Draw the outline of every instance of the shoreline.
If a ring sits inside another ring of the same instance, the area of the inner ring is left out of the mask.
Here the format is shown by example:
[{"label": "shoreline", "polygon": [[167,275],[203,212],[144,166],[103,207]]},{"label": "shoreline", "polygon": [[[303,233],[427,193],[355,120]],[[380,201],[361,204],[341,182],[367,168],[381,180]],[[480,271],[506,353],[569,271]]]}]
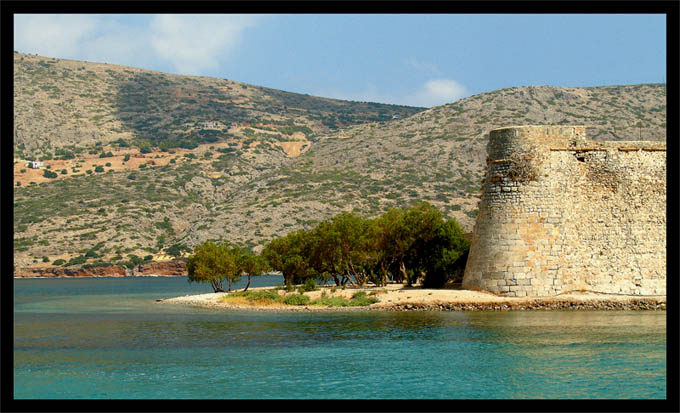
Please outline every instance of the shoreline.
[{"label": "shoreline", "polygon": [[27,279],[79,279],[102,278],[171,278],[186,277],[186,275],[175,275],[153,274],[143,274],[141,275],[123,275],[119,276],[113,275],[94,275],[72,276],[68,275],[46,276],[14,276],[13,278],[14,280]]},{"label": "shoreline", "polygon": [[187,276],[188,275],[184,261],[180,260],[167,260],[165,261],[151,261],[135,265],[132,269],[122,265],[112,264],[76,268],[50,265],[46,265],[31,267],[14,268],[13,279],[28,278],[94,278],[113,277],[117,278],[146,276],[161,277]]},{"label": "shoreline", "polygon": [[[274,305],[251,305],[240,302],[234,304],[221,301],[228,293],[210,293],[155,300],[160,303],[187,305],[195,307],[231,310],[286,312],[368,311],[546,311],[569,310],[651,310],[666,311],[666,296],[635,296],[602,294],[591,292],[572,292],[552,297],[504,297],[480,291],[465,290],[409,288],[402,286],[392,285],[385,287],[351,288],[344,290],[337,289],[332,296],[349,298],[354,292],[363,291],[369,293],[373,291],[381,291],[374,296],[381,301],[367,306],[353,307],[334,307],[311,305],[287,305],[278,303]],[[322,291],[329,292],[331,287],[320,287],[317,291],[304,293],[312,299],[320,297]],[[272,289],[272,287],[249,288],[249,291]]]}]

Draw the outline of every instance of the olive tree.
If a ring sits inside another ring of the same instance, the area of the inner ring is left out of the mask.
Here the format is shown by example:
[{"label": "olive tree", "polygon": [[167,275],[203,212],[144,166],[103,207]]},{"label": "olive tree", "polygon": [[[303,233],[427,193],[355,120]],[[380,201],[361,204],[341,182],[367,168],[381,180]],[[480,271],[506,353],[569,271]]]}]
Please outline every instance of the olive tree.
[{"label": "olive tree", "polygon": [[246,292],[250,285],[252,276],[258,276],[263,274],[269,270],[268,262],[261,256],[253,254],[250,250],[237,247],[233,250],[236,254],[237,268],[237,272],[241,275],[247,276],[247,283],[244,289]]},{"label": "olive tree", "polygon": [[188,259],[186,264],[189,282],[205,282],[210,283],[215,292],[224,292],[222,282],[226,279],[228,282],[228,291],[231,291],[231,282],[238,281],[236,272],[237,266],[233,254],[230,253],[228,243],[217,244],[211,241],[206,241],[195,248],[193,253]]}]

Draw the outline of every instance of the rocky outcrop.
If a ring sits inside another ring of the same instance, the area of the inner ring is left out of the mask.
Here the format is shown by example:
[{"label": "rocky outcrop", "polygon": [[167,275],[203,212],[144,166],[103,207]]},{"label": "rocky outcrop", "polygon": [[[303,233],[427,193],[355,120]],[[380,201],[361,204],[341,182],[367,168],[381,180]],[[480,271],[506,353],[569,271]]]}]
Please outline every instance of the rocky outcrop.
[{"label": "rocky outcrop", "polygon": [[539,300],[517,303],[436,303],[432,304],[420,303],[404,303],[374,308],[389,311],[492,311],[557,310],[652,310],[666,311],[666,298],[645,298],[643,299],[615,300],[572,301],[568,300]]},{"label": "rocky outcrop", "polygon": [[20,268],[15,270],[14,274],[14,278],[64,278],[97,277],[125,277],[127,274],[127,269],[122,266],[105,266],[101,267],[97,267],[74,269],[59,267]]},{"label": "rocky outcrop", "polygon": [[188,275],[185,263],[179,259],[175,261],[166,261],[152,262],[145,264],[141,264],[130,271],[126,267],[116,265],[75,269],[76,268],[53,267],[19,268],[14,271],[14,278],[70,278],[93,277],[115,277],[138,276],[184,276]]},{"label": "rocky outcrop", "polygon": [[152,262],[145,264],[140,264],[134,272],[134,276],[184,276],[188,275],[185,262],[180,260],[176,260],[174,261],[162,261]]}]

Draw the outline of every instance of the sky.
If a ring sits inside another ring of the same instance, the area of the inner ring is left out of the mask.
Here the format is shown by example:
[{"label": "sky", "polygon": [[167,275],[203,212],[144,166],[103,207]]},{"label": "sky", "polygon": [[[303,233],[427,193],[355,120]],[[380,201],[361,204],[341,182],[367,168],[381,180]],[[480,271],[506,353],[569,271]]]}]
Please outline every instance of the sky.
[{"label": "sky", "polygon": [[666,16],[661,14],[321,14],[230,15],[226,14],[95,15],[91,14],[14,14],[14,50],[49,57],[124,65],[170,73],[216,77],[293,92],[342,99],[428,107],[451,103],[465,97],[502,88],[535,85],[581,87],[666,82]]}]

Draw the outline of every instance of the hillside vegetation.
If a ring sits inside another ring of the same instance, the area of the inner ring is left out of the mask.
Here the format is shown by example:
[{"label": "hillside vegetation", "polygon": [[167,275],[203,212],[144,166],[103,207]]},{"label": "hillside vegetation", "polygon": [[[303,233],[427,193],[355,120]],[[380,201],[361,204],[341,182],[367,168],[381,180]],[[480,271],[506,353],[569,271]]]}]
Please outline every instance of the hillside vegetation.
[{"label": "hillside vegetation", "polygon": [[[229,241],[259,251],[266,242],[296,229],[308,228],[343,211],[374,218],[392,207],[403,207],[421,199],[437,207],[445,216],[456,218],[466,232],[472,230],[485,163],[488,132],[496,127],[527,124],[589,124],[589,137],[598,140],[666,140],[666,90],[663,84],[574,88],[543,86],[518,87],[479,94],[450,104],[429,109],[334,100],[273,90],[221,79],[172,75],[126,67],[15,54],[15,186],[14,209],[15,263],[17,267],[48,265],[59,259],[74,266],[164,257],[183,252],[208,239]],[[46,167],[38,171],[25,167],[27,159],[42,159]]]},{"label": "hillside vegetation", "polygon": [[58,148],[72,151],[95,150],[120,140],[138,144],[144,142],[167,149],[175,147],[195,148],[197,144],[236,140],[240,146],[258,142],[266,146],[293,140],[313,140],[319,135],[348,125],[391,119],[395,115],[404,117],[425,109],[395,105],[344,101],[298,94],[250,85],[225,79],[177,75],[101,63],[92,63],[14,53],[14,106],[15,112],[14,135],[15,149],[19,155],[39,157],[55,153]]}]

